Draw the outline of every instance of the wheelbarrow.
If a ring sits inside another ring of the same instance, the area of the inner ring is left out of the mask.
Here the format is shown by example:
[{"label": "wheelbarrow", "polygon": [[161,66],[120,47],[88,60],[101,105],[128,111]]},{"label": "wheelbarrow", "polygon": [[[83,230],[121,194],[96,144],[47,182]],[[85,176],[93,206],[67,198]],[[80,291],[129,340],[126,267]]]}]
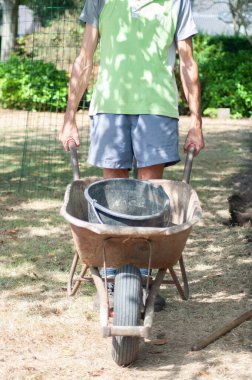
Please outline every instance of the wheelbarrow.
[{"label": "wheelbarrow", "polygon": [[[139,349],[140,338],[150,338],[154,315],[154,303],[161,284],[174,284],[183,300],[187,300],[189,296],[189,287],[182,254],[188,237],[192,228],[201,218],[202,212],[197,194],[189,184],[193,158],[193,149],[188,150],[182,181],[160,180],[150,180],[155,185],[161,185],[169,197],[170,203],[171,220],[169,225],[165,227],[148,227],[122,226],[94,223],[88,222],[88,205],[84,195],[85,189],[91,184],[102,179],[98,177],[88,177],[80,179],[77,153],[74,144],[70,144],[70,150],[74,181],[66,189],[64,200],[60,213],[70,225],[76,250],[69,275],[68,286],[68,295],[73,296],[75,294],[81,282],[93,281],[96,287],[100,302],[100,322],[102,337],[112,337],[112,357],[119,366],[126,366],[133,362],[137,357]],[[106,267],[118,268],[114,279],[102,278],[98,268],[104,268],[106,273]],[[107,286],[108,281],[114,281],[114,303],[113,314],[110,307]],[[78,260],[82,262],[82,269],[79,277],[74,282],[74,276]],[[142,278],[139,268],[148,268],[147,280]],[[183,284],[173,268],[179,262],[182,280]],[[88,269],[91,274],[91,278],[86,275]],[[170,274],[171,279],[166,279],[166,274]],[[148,290],[143,292],[143,284]]]}]

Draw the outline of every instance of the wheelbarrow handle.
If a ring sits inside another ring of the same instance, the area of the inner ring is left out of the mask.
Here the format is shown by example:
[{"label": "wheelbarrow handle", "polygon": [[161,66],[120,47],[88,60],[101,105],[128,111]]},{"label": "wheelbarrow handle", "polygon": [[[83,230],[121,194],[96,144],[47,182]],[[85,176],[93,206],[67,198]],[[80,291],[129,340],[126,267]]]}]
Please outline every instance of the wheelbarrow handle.
[{"label": "wheelbarrow handle", "polygon": [[[80,174],[78,156],[77,149],[76,145],[73,140],[69,142],[70,157],[73,175],[73,180],[77,180],[80,179]],[[187,153],[184,170],[182,182],[189,183],[193,160],[194,156],[195,148],[196,147],[192,146],[188,149]]]},{"label": "wheelbarrow handle", "polygon": [[190,178],[192,167],[193,160],[194,156],[195,148],[192,144],[188,149],[186,158],[184,170],[182,182],[189,184]]},{"label": "wheelbarrow handle", "polygon": [[75,143],[72,139],[69,143],[70,159],[72,168],[73,178],[74,181],[80,179],[80,174],[78,157],[77,148]]}]

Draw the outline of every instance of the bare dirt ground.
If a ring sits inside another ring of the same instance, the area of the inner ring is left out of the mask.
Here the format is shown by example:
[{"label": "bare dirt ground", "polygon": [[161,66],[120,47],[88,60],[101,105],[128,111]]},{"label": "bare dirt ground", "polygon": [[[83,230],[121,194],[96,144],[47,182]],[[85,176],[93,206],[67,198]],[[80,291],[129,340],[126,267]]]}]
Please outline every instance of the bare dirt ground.
[{"label": "bare dirt ground", "polygon": [[[191,347],[198,339],[206,336],[252,307],[251,302],[252,291],[251,287],[252,237],[251,226],[230,228],[227,197],[234,192],[245,191],[252,171],[248,167],[251,156],[251,122],[247,120],[233,121],[205,120],[206,150],[195,160],[191,183],[196,190],[202,203],[203,213],[202,221],[193,229],[183,254],[188,275],[191,295],[189,301],[181,301],[173,285],[164,286],[161,291],[167,302],[165,310],[156,314],[151,339],[147,342],[142,341],[138,360],[127,368],[120,368],[111,360],[111,338],[104,339],[100,336],[98,315],[93,311],[94,286],[82,286],[74,298],[66,298],[66,283],[73,250],[70,229],[66,223],[59,215],[61,201],[36,199],[28,200],[6,192],[1,195],[0,276],[1,295],[0,304],[0,379],[7,380],[18,379],[114,379],[155,379],[198,380],[202,379],[217,380],[243,380],[252,379],[252,337],[251,320],[244,323],[201,351],[192,352]],[[166,177],[173,179],[178,174],[181,179],[182,164],[167,170]],[[188,120],[182,118],[181,135],[183,141]]]}]

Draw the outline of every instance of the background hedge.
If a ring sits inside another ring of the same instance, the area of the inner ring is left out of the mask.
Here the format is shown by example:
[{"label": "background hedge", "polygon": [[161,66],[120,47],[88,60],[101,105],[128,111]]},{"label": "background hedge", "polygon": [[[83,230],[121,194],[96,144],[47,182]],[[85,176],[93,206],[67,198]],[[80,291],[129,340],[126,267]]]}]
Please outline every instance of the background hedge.
[{"label": "background hedge", "polygon": [[[195,57],[198,62],[202,92],[202,111],[204,115],[213,116],[217,108],[227,107],[231,109],[231,116],[238,117],[252,117],[252,77],[251,73],[252,51],[251,45],[245,38],[239,37],[211,36],[198,35],[194,37],[194,45]],[[6,108],[38,110],[64,111],[66,104],[68,76],[67,71],[58,69],[52,62],[46,62],[41,59],[43,44],[39,44],[32,60],[25,50],[19,55],[14,55],[6,62],[0,63],[0,106]],[[188,106],[184,98],[179,76],[179,69],[177,64],[176,75],[179,86],[180,98],[179,102],[180,114],[189,114]],[[67,38],[72,38],[74,47],[81,36],[81,32],[77,35],[69,33]],[[92,90],[92,83],[85,101],[87,107]],[[67,41],[70,46],[72,41]],[[52,35],[48,32],[48,38]],[[99,59],[96,53],[96,61]],[[60,56],[60,51],[56,52]]]},{"label": "background hedge", "polygon": [[[195,57],[198,63],[199,67],[202,95],[202,108],[203,114],[211,116],[214,112],[212,111],[217,108],[227,107],[231,109],[231,115],[234,117],[252,117],[252,77],[251,73],[252,51],[252,47],[245,38],[239,37],[213,36],[198,35],[193,38],[194,44]],[[179,85],[180,95],[180,110],[182,114],[188,114],[188,108],[182,93],[182,87],[179,79],[178,68],[176,74]]]},{"label": "background hedge", "polygon": [[65,111],[68,88],[68,76],[64,70],[58,70],[53,63],[46,63],[40,60],[33,60],[30,58],[26,58],[13,54],[8,60],[8,61],[0,63],[0,105],[4,108],[25,110],[50,111]]}]

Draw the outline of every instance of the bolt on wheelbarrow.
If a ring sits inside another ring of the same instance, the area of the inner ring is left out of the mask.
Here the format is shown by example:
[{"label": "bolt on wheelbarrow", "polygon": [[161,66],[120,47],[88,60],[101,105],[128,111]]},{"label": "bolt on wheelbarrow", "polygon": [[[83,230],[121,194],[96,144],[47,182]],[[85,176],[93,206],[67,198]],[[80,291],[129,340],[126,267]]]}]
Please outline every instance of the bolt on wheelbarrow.
[{"label": "bolt on wheelbarrow", "polygon": [[[76,251],[72,264],[68,282],[68,295],[73,296],[81,282],[90,281],[86,274],[88,268],[96,287],[100,302],[100,321],[102,337],[112,337],[112,357],[117,364],[123,366],[130,364],[135,360],[138,354],[140,338],[148,338],[151,332],[154,315],[154,303],[161,284],[174,284],[183,300],[187,300],[189,296],[189,287],[182,254],[188,237],[192,228],[201,218],[202,213],[198,196],[189,184],[193,158],[193,149],[188,150],[182,181],[154,180],[149,181],[155,186],[161,186],[169,197],[170,203],[171,220],[168,226],[162,227],[148,227],[122,226],[94,223],[88,222],[88,203],[84,196],[85,189],[91,184],[102,179],[97,177],[88,177],[80,179],[77,153],[74,144],[70,144],[71,158],[74,180],[66,189],[63,205],[61,209],[61,214],[70,224]],[[118,268],[115,279],[113,319],[111,313],[107,291],[107,282],[112,280],[105,277],[105,281],[101,276],[98,268],[104,268],[106,273],[106,267]],[[141,276],[139,268],[148,268],[148,274],[153,269],[157,269],[157,274],[150,276],[144,281]],[[83,266],[80,275],[73,285],[73,280],[78,260],[80,260]],[[182,283],[173,268],[179,262],[182,279]],[[143,284],[150,290],[143,296]],[[164,278],[169,272],[172,280]]]}]

